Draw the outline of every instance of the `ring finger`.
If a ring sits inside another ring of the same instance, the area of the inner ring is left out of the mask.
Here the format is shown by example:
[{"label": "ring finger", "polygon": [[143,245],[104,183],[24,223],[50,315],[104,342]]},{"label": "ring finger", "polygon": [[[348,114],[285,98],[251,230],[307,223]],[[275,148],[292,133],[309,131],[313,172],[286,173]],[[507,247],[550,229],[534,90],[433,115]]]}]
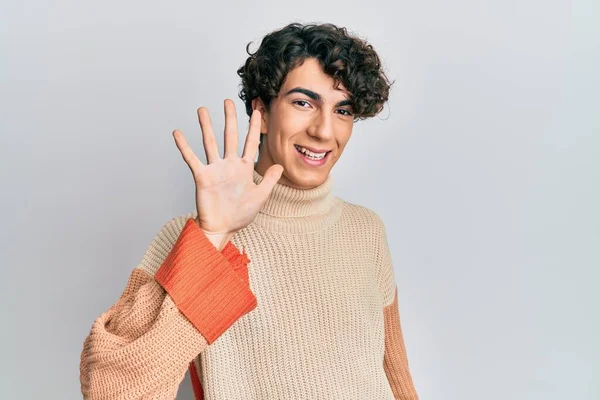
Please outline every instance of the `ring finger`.
[{"label": "ring finger", "polygon": [[213,163],[215,161],[219,159],[218,144],[217,144],[208,110],[204,107],[200,107],[197,112],[202,133],[203,141],[204,148],[207,160],[207,164]]}]

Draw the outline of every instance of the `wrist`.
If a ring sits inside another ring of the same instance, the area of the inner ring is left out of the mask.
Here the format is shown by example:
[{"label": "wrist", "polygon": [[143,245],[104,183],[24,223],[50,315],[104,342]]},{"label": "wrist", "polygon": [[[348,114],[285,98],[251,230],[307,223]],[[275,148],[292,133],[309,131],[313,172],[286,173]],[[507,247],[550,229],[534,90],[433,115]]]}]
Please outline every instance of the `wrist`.
[{"label": "wrist", "polygon": [[223,249],[229,240],[230,239],[229,235],[219,234],[211,234],[204,232],[208,239],[214,246],[218,251],[224,250]]},{"label": "wrist", "polygon": [[[201,228],[208,239],[218,251],[221,251],[226,245],[229,241],[233,235],[229,233],[210,233]],[[195,222],[200,226],[198,219],[196,217]]]}]

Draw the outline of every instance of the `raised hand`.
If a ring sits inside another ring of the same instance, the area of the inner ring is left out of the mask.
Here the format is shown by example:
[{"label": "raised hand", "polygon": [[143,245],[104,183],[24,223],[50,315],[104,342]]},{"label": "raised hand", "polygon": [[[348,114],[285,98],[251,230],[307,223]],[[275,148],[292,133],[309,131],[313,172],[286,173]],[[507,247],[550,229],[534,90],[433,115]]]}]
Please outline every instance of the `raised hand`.
[{"label": "raised hand", "polygon": [[253,111],[242,157],[237,155],[238,139],[237,116],[234,102],[227,98],[224,102],[225,119],[224,140],[225,146],[224,157],[220,158],[208,110],[204,106],[197,110],[203,138],[203,142],[208,165],[203,164],[194,153],[188,144],[182,132],[175,130],[173,134],[176,144],[192,173],[196,187],[196,203],[198,216],[195,220],[209,237],[217,238],[218,248],[225,244],[231,236],[251,222],[268,198],[273,188],[283,174],[283,167],[276,163],[266,171],[260,185],[255,185],[253,178],[254,161],[259,147],[261,113],[257,110]]}]

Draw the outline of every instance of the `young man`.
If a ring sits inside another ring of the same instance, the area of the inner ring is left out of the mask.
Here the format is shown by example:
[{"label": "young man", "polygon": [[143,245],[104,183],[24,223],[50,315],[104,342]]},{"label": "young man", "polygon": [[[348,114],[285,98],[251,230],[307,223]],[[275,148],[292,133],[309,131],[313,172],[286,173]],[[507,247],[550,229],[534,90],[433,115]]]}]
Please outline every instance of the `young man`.
[{"label": "young man", "polygon": [[237,155],[238,135],[234,102],[226,99],[225,156],[220,158],[207,109],[198,109],[207,163],[199,162],[180,131],[173,132],[177,146],[191,170],[196,186],[196,211],[174,218],[162,228],[133,272],[120,299],[95,321],[83,347],[80,363],[82,392],[87,399],[173,399],[188,367],[197,399],[217,400],[300,399],[418,399],[409,370],[398,312],[398,295],[384,225],[375,212],[333,196],[330,172],[349,140],[354,121],[378,114],[387,98],[390,85],[371,46],[332,24],[314,25],[291,24],[266,36],[258,49],[238,71],[250,125],[242,157]]}]

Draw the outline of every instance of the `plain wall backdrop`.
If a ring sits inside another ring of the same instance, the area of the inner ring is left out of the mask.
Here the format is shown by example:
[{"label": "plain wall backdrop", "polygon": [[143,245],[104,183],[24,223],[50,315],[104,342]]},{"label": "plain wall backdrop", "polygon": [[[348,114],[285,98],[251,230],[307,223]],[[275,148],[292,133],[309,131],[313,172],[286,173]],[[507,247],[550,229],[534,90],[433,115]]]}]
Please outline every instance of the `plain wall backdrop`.
[{"label": "plain wall backdrop", "polygon": [[[290,22],[333,22],[368,40],[380,54],[389,77],[395,81],[388,105],[378,117],[357,123],[348,146],[333,171],[335,195],[377,211],[386,225],[399,291],[400,316],[413,377],[422,400],[600,399],[600,212],[600,98],[600,4],[596,1],[371,1],[153,2],[2,1],[0,8],[0,114],[1,306],[0,399],[79,399],[79,354],[93,321],[117,299],[153,237],[167,220],[195,209],[193,179],[173,141],[172,130],[181,129],[201,159],[205,158],[195,109],[208,106],[222,150],[223,99],[234,98],[238,109],[241,151],[248,123],[238,92],[237,68],[245,61],[247,42],[254,51],[263,35]],[[178,399],[193,399],[188,373],[180,389]]]}]

